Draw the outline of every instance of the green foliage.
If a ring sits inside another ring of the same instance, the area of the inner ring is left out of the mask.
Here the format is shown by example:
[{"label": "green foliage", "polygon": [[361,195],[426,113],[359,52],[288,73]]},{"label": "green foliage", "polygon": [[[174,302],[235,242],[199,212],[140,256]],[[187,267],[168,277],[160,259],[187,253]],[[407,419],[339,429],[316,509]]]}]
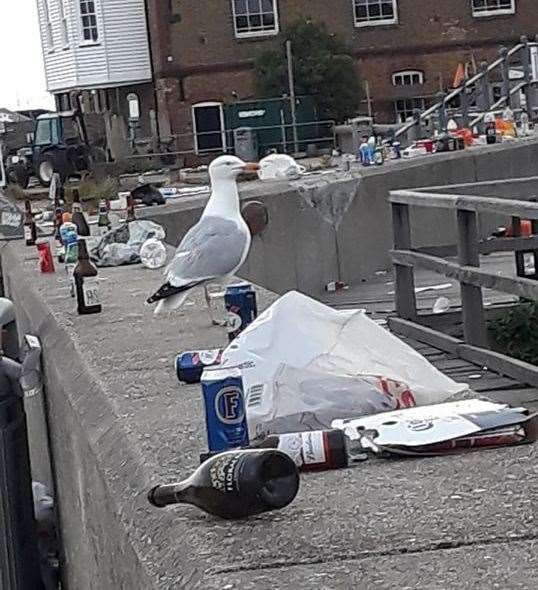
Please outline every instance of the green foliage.
[{"label": "green foliage", "polygon": [[[284,37],[292,41],[296,95],[314,95],[320,117],[341,121],[356,114],[361,100],[362,90],[358,70],[354,60],[346,51],[345,45],[334,35],[328,33],[325,27],[303,19],[291,25],[284,33]],[[279,46],[263,52],[256,58],[256,69],[259,94],[266,97],[274,97],[289,93],[286,52],[285,43],[278,37]]]},{"label": "green foliage", "polygon": [[538,301],[526,301],[507,312],[505,316],[491,323],[490,327],[496,342],[503,351],[507,354],[521,360],[538,365]]},{"label": "green foliage", "polygon": [[[6,195],[12,200],[24,200],[33,198],[31,194],[26,191],[18,185],[14,184],[8,184],[5,190]],[[38,195],[38,198],[42,196],[43,195]]]}]

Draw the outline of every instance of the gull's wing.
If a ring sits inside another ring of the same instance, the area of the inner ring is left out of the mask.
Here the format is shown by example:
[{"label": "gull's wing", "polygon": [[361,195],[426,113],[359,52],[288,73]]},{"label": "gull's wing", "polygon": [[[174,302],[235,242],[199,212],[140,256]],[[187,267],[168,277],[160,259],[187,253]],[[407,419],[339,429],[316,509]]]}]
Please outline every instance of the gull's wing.
[{"label": "gull's wing", "polygon": [[177,287],[225,276],[235,271],[239,266],[250,240],[248,229],[232,220],[208,216],[203,218],[194,226],[188,232],[177,249],[174,257],[166,270],[166,278],[172,286]]}]

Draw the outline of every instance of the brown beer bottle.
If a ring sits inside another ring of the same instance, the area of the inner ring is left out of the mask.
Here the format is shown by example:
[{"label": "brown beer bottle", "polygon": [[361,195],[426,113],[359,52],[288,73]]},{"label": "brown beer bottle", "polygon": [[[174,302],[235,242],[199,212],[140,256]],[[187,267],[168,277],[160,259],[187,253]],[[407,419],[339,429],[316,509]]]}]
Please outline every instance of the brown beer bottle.
[{"label": "brown beer bottle", "polygon": [[73,277],[77,301],[77,310],[80,315],[85,315],[99,313],[103,310],[100,303],[97,279],[97,269],[90,261],[85,239],[78,239],[78,262],[73,272]]},{"label": "brown beer bottle", "polygon": [[299,490],[299,475],[295,464],[289,456],[276,450],[239,450],[222,453],[207,460],[188,479],[176,484],[157,486],[149,492],[148,499],[151,504],[161,508],[171,504],[181,503],[194,505],[208,513],[226,519],[237,519],[283,508],[292,502]]},{"label": "brown beer bottle", "polygon": [[25,202],[25,209],[24,232],[24,237],[26,241],[26,246],[33,246],[36,244],[37,234],[37,228],[33,216],[31,204],[30,200],[26,199]]},{"label": "brown beer bottle", "polygon": [[135,201],[133,196],[129,195],[127,198],[127,211],[126,222],[128,223],[133,221],[136,220],[135,207]]},{"label": "brown beer bottle", "polygon": [[336,469],[348,467],[350,462],[348,451],[349,441],[342,430],[336,430],[315,431],[270,435],[258,443],[254,441],[250,448],[272,448],[277,449],[289,455],[295,462],[300,471],[314,471]]},{"label": "brown beer bottle", "polygon": [[72,222],[77,226],[78,236],[90,236],[90,229],[84,214],[82,206],[78,189],[73,189],[72,219]]}]

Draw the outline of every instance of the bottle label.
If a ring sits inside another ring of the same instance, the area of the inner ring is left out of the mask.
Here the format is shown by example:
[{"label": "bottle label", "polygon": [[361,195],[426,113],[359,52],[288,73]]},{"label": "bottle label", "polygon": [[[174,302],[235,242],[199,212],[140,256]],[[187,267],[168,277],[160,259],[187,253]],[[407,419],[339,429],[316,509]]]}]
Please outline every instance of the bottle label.
[{"label": "bottle label", "polygon": [[24,237],[26,241],[28,241],[32,240],[32,228],[29,226],[24,225]]},{"label": "bottle label", "polygon": [[288,455],[293,459],[297,466],[307,465],[322,464],[327,462],[327,455],[325,447],[325,439],[323,431],[316,431],[312,432],[308,432],[280,435],[278,449]]},{"label": "bottle label", "polygon": [[83,292],[84,304],[87,308],[88,307],[96,306],[100,304],[99,290],[98,285],[98,280],[93,277],[84,277],[83,282],[82,288]]},{"label": "bottle label", "polygon": [[241,454],[232,454],[226,453],[214,461],[210,469],[210,475],[211,485],[217,490],[227,493],[233,492],[238,490],[236,471],[242,456]]}]

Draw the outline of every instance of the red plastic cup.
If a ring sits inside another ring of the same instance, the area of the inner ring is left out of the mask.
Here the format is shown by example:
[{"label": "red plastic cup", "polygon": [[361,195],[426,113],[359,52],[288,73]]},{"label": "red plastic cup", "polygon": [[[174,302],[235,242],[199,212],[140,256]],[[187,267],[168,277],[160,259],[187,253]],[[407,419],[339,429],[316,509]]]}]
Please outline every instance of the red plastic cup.
[{"label": "red plastic cup", "polygon": [[46,242],[37,244],[37,248],[39,256],[39,261],[40,269],[42,273],[55,273],[55,268],[53,258],[49,242]]}]

